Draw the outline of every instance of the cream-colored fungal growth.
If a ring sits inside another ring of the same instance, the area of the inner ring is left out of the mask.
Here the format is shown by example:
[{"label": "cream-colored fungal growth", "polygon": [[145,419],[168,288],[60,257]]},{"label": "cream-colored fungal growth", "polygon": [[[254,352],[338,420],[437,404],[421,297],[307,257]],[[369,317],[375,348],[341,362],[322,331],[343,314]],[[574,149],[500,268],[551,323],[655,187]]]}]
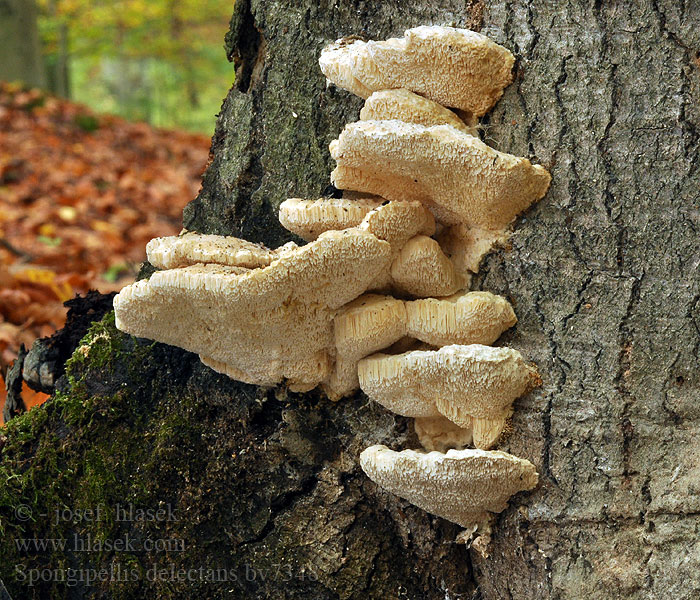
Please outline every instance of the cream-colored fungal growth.
[{"label": "cream-colored fungal growth", "polygon": [[[392,263],[408,240],[419,234],[429,236],[435,232],[435,221],[429,210],[418,201],[384,201],[379,207],[368,213],[359,227],[390,243],[392,248]],[[394,287],[390,271],[388,268],[371,288],[375,290],[389,291]]]},{"label": "cream-colored fungal growth", "polygon": [[518,322],[514,312],[508,301],[489,292],[477,291],[475,292],[460,292],[443,299],[429,298],[406,302],[407,322],[408,335],[435,346],[458,344],[491,344],[497,340],[503,332]]},{"label": "cream-colored fungal growth", "polygon": [[402,248],[407,241],[417,235],[430,236],[435,233],[435,221],[429,210],[421,203],[417,201],[384,201],[381,205],[367,214],[359,227],[390,243],[396,252]]},{"label": "cream-colored fungal growth", "polygon": [[437,241],[426,236],[416,236],[407,242],[400,251],[392,263],[390,272],[394,287],[400,292],[418,297],[439,296],[451,295],[466,284],[458,277],[451,261],[442,251]]},{"label": "cream-colored fungal growth", "polygon": [[360,120],[396,120],[428,126],[437,125],[450,125],[461,131],[470,135],[478,135],[477,127],[468,125],[452,111],[435,102],[404,89],[392,89],[374,92],[366,101],[360,113]]},{"label": "cream-colored fungal growth", "polygon": [[508,418],[482,419],[472,418],[472,429],[473,443],[477,448],[490,449],[498,442],[507,426]]},{"label": "cream-colored fungal growth", "polygon": [[360,456],[360,464],[365,473],[382,488],[405,499],[421,509],[472,530],[479,528],[488,529],[489,513],[498,513],[505,509],[511,496],[519,492],[534,488],[538,482],[538,474],[530,462],[500,451],[485,451],[477,449],[449,450],[445,453],[408,450],[394,452],[381,444],[365,449]]},{"label": "cream-colored fungal growth", "polygon": [[337,187],[375,194],[390,199],[422,201],[432,211],[437,220],[446,225],[460,224],[484,229],[501,230],[509,226],[516,216],[546,193],[551,177],[542,166],[531,164],[529,160],[496,151],[475,137],[445,125],[427,127],[398,121],[360,121],[346,126],[338,139],[330,144],[331,155],[338,163],[330,178]]},{"label": "cream-colored fungal growth", "polygon": [[437,417],[441,416],[430,393],[424,393],[424,374],[421,370],[422,366],[419,361],[408,360],[407,356],[415,354],[419,351],[398,355],[391,355],[380,353],[362,359],[358,364],[358,374],[360,386],[364,393],[370,398],[396,414],[408,417]]},{"label": "cream-colored fungal growth", "polygon": [[211,263],[249,268],[265,267],[279,257],[280,253],[291,250],[295,245],[286,245],[276,250],[270,250],[262,245],[233,237],[188,232],[177,236],[163,237],[151,239],[146,248],[148,261],[157,268],[168,269],[188,266],[200,263]]},{"label": "cream-colored fungal growth", "polygon": [[414,426],[416,434],[422,447],[429,451],[445,452],[450,449],[462,449],[472,444],[473,440],[471,428],[463,428],[453,423],[442,415],[438,417],[419,417],[414,419]]},{"label": "cream-colored fungal growth", "polygon": [[280,204],[279,215],[279,221],[288,230],[307,241],[313,241],[323,232],[333,230],[343,230],[359,225],[368,213],[382,204],[383,199],[369,198],[347,199],[322,198],[317,200],[288,199]]},{"label": "cream-colored fungal growth", "polygon": [[325,388],[330,397],[334,399],[347,395],[358,388],[357,362],[363,357],[389,346],[406,335],[406,312],[403,302],[392,297],[373,294],[365,294],[343,307],[334,319],[333,325],[336,354],[335,367]]},{"label": "cream-colored fungal growth", "polygon": [[485,114],[501,96],[505,87],[511,82],[514,57],[510,52],[487,37],[469,30],[434,26],[420,26],[406,31],[403,38],[394,38],[384,41],[339,40],[322,51],[319,63],[323,74],[333,83],[365,99],[374,91],[398,88],[408,89],[443,105],[468,111],[479,116]]},{"label": "cream-colored fungal growth", "polygon": [[369,233],[354,228],[340,232],[325,232],[314,242],[282,255],[267,267],[253,270],[217,265],[198,265],[154,273],[148,281],[140,281],[123,289],[114,300],[117,327],[126,332],[174,345],[199,354],[213,367],[242,381],[269,386],[285,380],[298,391],[312,389],[330,375],[334,350],[333,318],[338,309],[363,293],[378,274],[386,269],[391,256],[390,245]]},{"label": "cream-colored fungal growth", "polygon": [[[371,398],[392,411],[405,416],[437,416],[441,414],[460,427],[478,429],[485,434],[474,438],[476,447],[495,443],[512,411],[513,401],[539,383],[536,370],[525,362],[518,351],[508,348],[495,348],[478,344],[446,346],[436,351],[414,351],[395,356],[380,354],[369,356],[358,363],[359,386]],[[480,419],[489,421],[486,428],[475,422]],[[496,433],[495,428],[500,420],[500,428]]]},{"label": "cream-colored fungal growth", "polygon": [[509,237],[506,231],[471,228],[461,225],[454,225],[443,229],[436,238],[440,244],[444,252],[448,255],[455,266],[457,272],[463,275],[478,272],[480,264],[485,255],[495,247],[504,245]]}]

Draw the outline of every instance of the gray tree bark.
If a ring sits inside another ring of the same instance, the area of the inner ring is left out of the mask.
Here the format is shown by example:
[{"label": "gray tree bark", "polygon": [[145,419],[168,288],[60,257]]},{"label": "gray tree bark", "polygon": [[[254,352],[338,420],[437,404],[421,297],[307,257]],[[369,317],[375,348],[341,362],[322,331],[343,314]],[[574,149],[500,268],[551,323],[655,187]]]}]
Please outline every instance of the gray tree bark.
[{"label": "gray tree bark", "polygon": [[[380,490],[364,476],[356,463],[360,450],[376,442],[400,449],[417,445],[410,421],[390,414],[360,395],[334,404],[319,394],[292,395],[238,384],[212,373],[186,352],[132,340],[104,322],[76,355],[40,426],[29,427],[32,410],[4,440],[0,468],[19,470],[28,455],[48,475],[59,468],[43,456],[59,443],[74,474],[64,476],[60,494],[108,503],[134,496],[143,503],[168,501],[183,515],[179,521],[141,534],[183,537],[191,550],[180,555],[136,555],[139,565],[224,565],[240,575],[234,583],[147,582],[79,588],[86,596],[125,597],[456,599],[546,598],[609,599],[696,598],[700,589],[699,349],[700,345],[699,209],[700,5],[660,0],[632,2],[492,2],[447,0],[325,1],[237,0],[226,48],[236,65],[236,83],[221,108],[202,194],[185,209],[184,226],[198,231],[238,235],[276,247],[291,237],[277,224],[277,205],[288,196],[316,198],[327,185],[332,164],[326,146],[357,115],[362,101],[325,83],[316,63],[321,47],[338,37],[355,33],[379,40],[420,24],[445,24],[479,29],[518,55],[516,79],[485,123],[485,140],[500,150],[529,157],[552,170],[550,193],[520,219],[510,249],[489,255],[474,286],[510,297],[520,322],[502,341],[537,363],[545,386],[516,402],[512,433],[500,448],[535,463],[542,480],[535,492],[518,495],[496,520],[491,557],[485,560],[453,542],[458,529]],[[55,558],[18,556],[0,541],[0,574],[11,593],[25,588],[10,572],[10,564],[54,564]],[[81,470],[81,461],[95,460],[111,474],[107,485]],[[70,560],[101,565],[121,556],[77,554]],[[32,482],[11,488],[15,504],[31,494]],[[39,519],[27,528],[40,533],[47,526]],[[29,430],[39,442],[16,441]],[[108,360],[95,353],[107,343]]]},{"label": "gray tree bark", "polygon": [[7,81],[20,81],[34,87],[46,87],[46,75],[42,58],[37,25],[37,10],[34,0],[0,0],[0,79]]}]

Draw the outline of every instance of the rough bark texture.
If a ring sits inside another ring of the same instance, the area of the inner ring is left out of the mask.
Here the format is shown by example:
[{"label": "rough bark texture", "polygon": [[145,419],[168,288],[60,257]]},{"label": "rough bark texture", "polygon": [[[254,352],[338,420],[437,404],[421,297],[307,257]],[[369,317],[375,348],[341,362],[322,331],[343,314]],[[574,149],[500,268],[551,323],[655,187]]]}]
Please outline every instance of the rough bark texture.
[{"label": "rough bark texture", "polygon": [[[490,256],[475,286],[510,297],[521,321],[503,341],[536,362],[546,384],[515,404],[514,431],[501,448],[534,462],[543,476],[537,491],[517,496],[496,523],[491,559],[482,559],[452,542],[458,529],[376,488],[356,466],[360,450],[375,442],[401,448],[417,444],[409,420],[392,416],[360,395],[334,405],[318,394],[292,395],[245,386],[215,375],[190,354],[158,344],[137,342],[115,331],[108,317],[94,328],[71,360],[52,402],[10,423],[1,451],[0,471],[9,481],[0,494],[4,540],[0,543],[0,577],[17,597],[198,598],[484,598],[696,598],[700,589],[699,349],[700,345],[699,208],[700,6],[689,2],[462,2],[455,0],[237,1],[226,48],[237,65],[237,82],[222,106],[202,194],[185,210],[185,226],[202,231],[240,235],[275,246],[289,239],[276,220],[277,205],[289,195],[315,197],[327,186],[331,163],[326,146],[358,113],[361,100],[326,85],[315,63],[321,48],[336,37],[355,33],[379,39],[427,22],[478,28],[518,54],[517,77],[485,124],[485,139],[499,149],[532,158],[552,169],[551,192],[520,221],[510,249]],[[86,507],[132,502],[145,508],[171,503],[180,520],[155,523],[61,523],[61,533],[184,539],[186,552],[17,553],[12,537],[56,537],[57,528],[40,516],[18,523],[13,510],[26,503],[38,514],[62,506]],[[44,583],[29,589],[14,566],[108,566],[116,561],[142,569],[136,581],[98,583],[92,587]],[[238,577],[228,582],[149,580],[144,574],[154,563],[166,568],[226,567]]]}]

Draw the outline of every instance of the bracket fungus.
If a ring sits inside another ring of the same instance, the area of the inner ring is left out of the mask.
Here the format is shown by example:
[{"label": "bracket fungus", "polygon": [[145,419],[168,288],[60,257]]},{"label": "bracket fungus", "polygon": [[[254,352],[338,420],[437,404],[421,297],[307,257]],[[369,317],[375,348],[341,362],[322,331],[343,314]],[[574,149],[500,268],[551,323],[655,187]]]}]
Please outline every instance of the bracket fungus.
[{"label": "bracket fungus", "polygon": [[477,449],[449,450],[445,453],[435,452],[418,452],[413,450],[393,451],[382,445],[375,445],[364,450],[360,457],[360,464],[365,473],[382,488],[433,514],[454,522],[465,528],[469,536],[478,530],[487,537],[490,532],[490,513],[498,513],[505,509],[509,498],[516,493],[534,488],[538,481],[538,475],[533,465],[528,461],[500,451],[485,451]]},{"label": "bracket fungus", "polygon": [[146,249],[148,261],[154,266],[163,269],[170,269],[204,263],[209,263],[248,268],[254,268],[267,266],[274,260],[280,257],[283,253],[294,250],[297,246],[292,242],[272,251],[261,244],[253,243],[239,238],[200,234],[192,232],[184,232],[177,236],[160,237],[152,239],[147,245]]},{"label": "bracket fungus", "polygon": [[323,50],[319,62],[323,74],[333,83],[363,98],[367,98],[374,91],[398,88],[408,89],[443,105],[467,111],[479,116],[485,114],[501,96],[505,87],[512,81],[513,54],[485,36],[470,30],[435,26],[421,26],[405,31],[403,38],[394,38],[384,41],[369,41],[340,39]]},{"label": "bracket fungus", "polygon": [[498,348],[477,344],[445,346],[436,351],[413,351],[398,355],[375,354],[358,362],[358,376],[362,390],[371,398],[392,411],[405,416],[418,417],[444,416],[461,428],[472,428],[475,446],[486,449],[496,442],[512,412],[512,402],[539,382],[535,369],[526,363],[518,351],[508,348]]},{"label": "bracket fungus", "polygon": [[446,298],[429,298],[406,302],[407,324],[407,334],[426,343],[436,346],[456,344],[491,344],[497,340],[504,331],[515,325],[517,319],[511,305],[502,297],[489,292],[478,291],[474,292],[460,292]]},{"label": "bracket fungus", "polygon": [[360,120],[395,120],[427,126],[438,125],[450,125],[463,132],[472,135],[478,135],[477,127],[466,123],[452,111],[435,102],[404,89],[379,90],[369,96],[360,112]]},{"label": "bracket fungus", "polygon": [[504,230],[526,208],[543,197],[549,187],[550,175],[543,167],[531,164],[530,160],[494,150],[476,137],[462,132],[449,125],[426,126],[389,120],[385,121],[360,121],[346,125],[339,138],[330,144],[330,151],[337,164],[330,177],[336,187],[374,194],[390,199],[420,200],[431,209],[437,220],[446,225],[460,224],[491,230]]},{"label": "bracket fungus", "polygon": [[330,373],[333,342],[332,320],[335,311],[364,292],[390,261],[390,245],[371,234],[357,229],[325,232],[314,242],[282,255],[266,267],[252,270],[208,264],[156,272],[149,279],[124,288],[114,299],[117,327],[126,332],[172,344],[200,354],[210,366],[248,383],[272,386],[286,378],[293,389],[309,390],[321,383]]},{"label": "bracket fungus", "polygon": [[466,290],[483,257],[496,243],[504,243],[515,217],[546,194],[550,173],[530,160],[495,151],[479,139],[476,117],[486,114],[512,79],[513,54],[482,35],[458,28],[426,26],[407,30],[402,38],[379,41],[340,40],[323,51],[319,62],[326,78],[366,99],[359,121],[346,126],[329,148],[338,165],[330,176],[343,198],[289,199],[280,204],[280,224],[309,243],[301,247],[291,242],[275,250],[237,238],[186,232],[179,236],[153,239],[146,248],[149,261],[160,270],[147,279],[126,287],[113,299],[118,329],[197,352],[204,364],[239,381],[262,385],[287,384],[293,391],[306,391],[320,385],[334,401],[358,388],[396,414],[415,418],[415,431],[425,451],[394,452],[381,445],[366,449],[359,458],[362,468],[377,484],[428,511],[481,534],[481,552],[489,538],[489,514],[503,510],[511,494],[534,487],[538,478],[533,464],[503,452],[486,450],[496,444],[512,412],[513,401],[539,382],[536,370],[514,349],[488,346],[517,321],[509,302],[488,292]]},{"label": "bracket fungus", "polygon": [[291,198],[281,203],[279,210],[279,221],[288,230],[297,235],[306,241],[313,241],[322,233],[331,230],[342,230],[360,225],[365,217],[365,215],[382,204],[383,200],[370,198],[346,199],[323,198],[314,201]]},{"label": "bracket fungus", "polygon": [[453,264],[440,247],[438,242],[428,236],[416,236],[407,242],[391,265],[391,277],[394,285],[399,291],[416,297],[445,296],[453,294],[466,284],[457,275]]}]

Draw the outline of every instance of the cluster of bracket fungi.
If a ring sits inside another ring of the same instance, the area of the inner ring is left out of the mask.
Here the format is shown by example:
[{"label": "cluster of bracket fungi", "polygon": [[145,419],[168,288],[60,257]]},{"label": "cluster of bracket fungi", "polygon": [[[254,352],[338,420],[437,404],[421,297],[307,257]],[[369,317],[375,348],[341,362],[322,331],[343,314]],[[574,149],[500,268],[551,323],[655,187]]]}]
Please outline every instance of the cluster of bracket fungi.
[{"label": "cluster of bracket fungi", "polygon": [[329,81],[366,99],[358,122],[348,124],[329,148],[337,165],[330,178],[344,197],[313,200],[288,199],[280,205],[280,223],[309,243],[299,247],[293,242],[273,250],[238,238],[185,232],[178,236],[153,239],[147,246],[148,260],[161,271],[124,289],[114,300],[117,328],[132,333],[197,352],[204,364],[239,381],[270,386],[285,382],[292,391],[307,391],[320,385],[334,401],[361,388],[369,397],[395,413],[415,418],[415,430],[424,449],[396,452],[380,445],[365,449],[359,460],[364,471],[377,484],[427,511],[464,526],[463,542],[479,530],[481,550],[488,543],[490,514],[503,510],[512,493],[534,488],[539,478],[532,463],[493,448],[512,414],[512,402],[538,383],[537,371],[514,349],[489,346],[517,320],[507,300],[484,291],[466,291],[483,255],[506,238],[516,216],[546,193],[551,178],[546,170],[526,159],[498,152],[479,140],[476,121],[495,104],[512,78],[513,56],[509,51],[476,32],[446,27],[423,26],[406,31],[404,38],[381,41],[339,40],[321,52],[320,67]]}]

